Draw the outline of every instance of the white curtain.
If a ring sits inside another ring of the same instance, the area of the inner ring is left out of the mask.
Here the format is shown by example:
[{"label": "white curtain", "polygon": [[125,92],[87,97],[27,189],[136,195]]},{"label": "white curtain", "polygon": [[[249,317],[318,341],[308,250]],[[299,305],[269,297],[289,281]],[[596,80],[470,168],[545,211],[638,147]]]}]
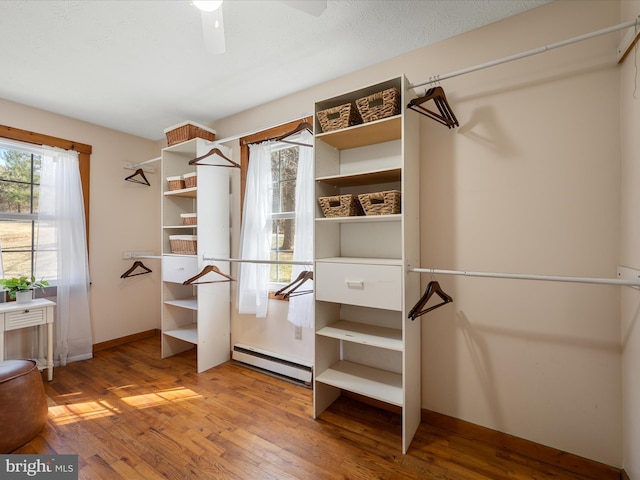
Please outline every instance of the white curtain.
[{"label": "white curtain", "polygon": [[38,242],[36,256],[36,279],[54,280],[57,287],[54,354],[56,364],[65,365],[70,362],[92,358],[92,337],[89,307],[89,281],[88,260],[85,230],[84,207],[77,152],[43,146],[39,201],[38,228]]},{"label": "white curtain", "polygon": [[[250,153],[245,190],[240,245],[240,258],[245,259],[269,260],[270,256],[272,229],[272,200],[273,192],[271,165],[271,142],[250,145]],[[240,263],[238,284],[237,305],[239,314],[254,314],[260,318],[266,317],[268,302],[268,288],[270,265],[266,264],[246,263]]]},{"label": "white curtain", "polygon": [[[314,210],[315,206],[313,162],[313,148],[301,146],[299,150],[298,168],[296,181],[295,218],[295,235],[293,261],[312,261],[314,252],[313,245]],[[314,293],[289,297],[288,321],[296,326],[305,327],[314,327]],[[293,265],[292,270],[292,279],[296,279],[303,270],[311,270],[312,266],[306,266]],[[313,137],[310,133],[305,131],[300,138],[300,143],[312,145]],[[313,290],[313,281],[307,280],[300,288],[300,290]]]}]

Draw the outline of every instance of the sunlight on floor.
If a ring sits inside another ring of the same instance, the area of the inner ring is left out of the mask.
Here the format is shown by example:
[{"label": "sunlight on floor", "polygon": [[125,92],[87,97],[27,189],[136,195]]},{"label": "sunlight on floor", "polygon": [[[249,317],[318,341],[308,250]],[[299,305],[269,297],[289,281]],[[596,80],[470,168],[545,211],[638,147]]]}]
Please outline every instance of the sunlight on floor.
[{"label": "sunlight on floor", "polygon": [[150,408],[171,403],[201,398],[201,395],[189,389],[181,387],[177,387],[146,394],[128,396],[118,399],[126,404],[119,407],[105,400],[101,400],[75,403],[63,405],[54,404],[49,406],[49,418],[55,423],[59,425],[64,425],[80,421],[89,420],[119,414],[128,407],[133,407],[137,409],[146,408]]}]

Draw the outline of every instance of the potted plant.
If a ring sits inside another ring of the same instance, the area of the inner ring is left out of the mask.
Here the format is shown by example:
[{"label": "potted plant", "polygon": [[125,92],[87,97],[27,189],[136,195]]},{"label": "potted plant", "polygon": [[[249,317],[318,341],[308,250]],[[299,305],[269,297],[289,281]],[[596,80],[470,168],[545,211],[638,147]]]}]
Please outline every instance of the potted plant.
[{"label": "potted plant", "polygon": [[14,299],[18,302],[23,302],[31,300],[33,297],[32,289],[38,288],[44,291],[45,287],[49,286],[48,282],[44,280],[36,281],[34,276],[28,277],[23,276],[21,277],[16,277],[5,279],[0,279],[0,285],[5,290],[9,292],[9,298]]}]

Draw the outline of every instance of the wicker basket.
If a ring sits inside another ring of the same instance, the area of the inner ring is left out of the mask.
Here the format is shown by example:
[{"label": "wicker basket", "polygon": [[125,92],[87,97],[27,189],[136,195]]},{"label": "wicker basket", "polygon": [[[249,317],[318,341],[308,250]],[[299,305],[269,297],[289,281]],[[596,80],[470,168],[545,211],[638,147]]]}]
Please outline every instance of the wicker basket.
[{"label": "wicker basket", "polygon": [[215,138],[216,131],[204,126],[189,121],[169,127],[164,130],[167,140],[168,147],[170,146],[190,140],[194,138],[201,138],[206,140],[213,141]]},{"label": "wicker basket", "polygon": [[169,191],[184,189],[185,187],[185,183],[182,177],[180,176],[175,176],[171,177],[167,177],[167,179],[168,187]]},{"label": "wicker basket", "polygon": [[169,235],[171,254],[196,255],[197,251],[197,237],[194,235]]},{"label": "wicker basket", "polygon": [[183,175],[184,182],[185,184],[185,188],[189,188],[196,187],[197,185],[197,174],[194,172],[190,173],[187,173]]},{"label": "wicker basket", "polygon": [[348,103],[317,112],[317,116],[323,132],[327,132],[349,127],[362,122],[353,104]]},{"label": "wicker basket", "polygon": [[365,123],[381,119],[399,114],[400,110],[400,94],[397,88],[391,88],[356,100],[356,104],[360,115],[362,119]]},{"label": "wicker basket", "polygon": [[184,225],[197,225],[197,214],[195,213],[182,213],[184,214],[180,214],[181,220],[181,224]]},{"label": "wicker basket", "polygon": [[381,215],[398,214],[401,210],[401,192],[397,190],[392,190],[388,191],[362,194],[358,194],[359,201],[366,215]]},{"label": "wicker basket", "polygon": [[364,213],[360,204],[356,196],[351,194],[345,194],[343,195],[339,195],[327,197],[320,197],[319,202],[325,217],[336,217],[359,216],[363,215]]}]

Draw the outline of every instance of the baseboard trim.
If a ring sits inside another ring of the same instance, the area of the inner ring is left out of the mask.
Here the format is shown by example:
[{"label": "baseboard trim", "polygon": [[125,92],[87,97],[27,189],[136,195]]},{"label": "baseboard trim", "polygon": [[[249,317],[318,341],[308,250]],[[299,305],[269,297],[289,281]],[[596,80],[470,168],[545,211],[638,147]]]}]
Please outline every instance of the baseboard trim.
[{"label": "baseboard trim", "polygon": [[157,328],[149,330],[126,336],[94,344],[93,347],[93,352],[95,353],[99,351],[133,342],[158,335],[159,331]]},{"label": "baseboard trim", "polygon": [[497,449],[523,456],[564,469],[575,474],[582,475],[588,478],[596,478],[604,480],[617,480],[628,478],[620,469],[573,454],[484,427],[446,415],[422,409],[422,421],[431,425],[496,446]]}]

